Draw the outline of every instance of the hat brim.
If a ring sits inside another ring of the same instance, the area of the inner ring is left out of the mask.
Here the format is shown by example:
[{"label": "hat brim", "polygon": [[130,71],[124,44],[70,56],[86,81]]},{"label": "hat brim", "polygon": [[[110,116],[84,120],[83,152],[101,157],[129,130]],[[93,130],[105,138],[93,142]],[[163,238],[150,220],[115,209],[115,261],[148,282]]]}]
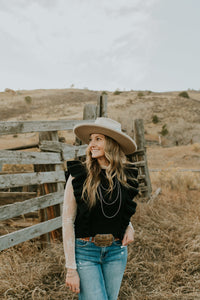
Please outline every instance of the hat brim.
[{"label": "hat brim", "polygon": [[100,125],[88,123],[89,124],[84,124],[76,125],[74,128],[74,132],[77,137],[85,143],[89,145],[89,141],[90,135],[95,133],[98,134],[102,134],[112,138],[114,140],[119,144],[126,155],[131,154],[137,149],[137,146],[134,140],[124,133]]}]

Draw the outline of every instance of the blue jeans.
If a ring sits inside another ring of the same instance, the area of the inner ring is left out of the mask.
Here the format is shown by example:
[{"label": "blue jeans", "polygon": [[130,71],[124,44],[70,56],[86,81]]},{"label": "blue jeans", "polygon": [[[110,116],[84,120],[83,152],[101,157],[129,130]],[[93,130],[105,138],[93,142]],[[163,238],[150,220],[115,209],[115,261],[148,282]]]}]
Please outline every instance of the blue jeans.
[{"label": "blue jeans", "polygon": [[80,287],[79,300],[117,300],[117,299],[127,260],[127,246],[122,246],[121,241],[118,240],[113,242],[111,246],[105,247],[100,247],[96,246],[93,242],[76,239],[75,250],[77,269],[80,279]]}]

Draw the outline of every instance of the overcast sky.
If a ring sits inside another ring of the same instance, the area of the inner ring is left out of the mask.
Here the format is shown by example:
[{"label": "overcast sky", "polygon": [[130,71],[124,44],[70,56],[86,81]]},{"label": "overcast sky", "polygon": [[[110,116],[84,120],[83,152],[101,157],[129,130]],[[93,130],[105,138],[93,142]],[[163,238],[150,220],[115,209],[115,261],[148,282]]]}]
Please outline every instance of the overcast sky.
[{"label": "overcast sky", "polygon": [[75,88],[88,88],[92,90],[141,90],[164,91],[193,89],[200,90],[200,0],[0,0],[0,91],[9,88],[17,90],[22,89],[31,89],[68,88],[73,84]]}]

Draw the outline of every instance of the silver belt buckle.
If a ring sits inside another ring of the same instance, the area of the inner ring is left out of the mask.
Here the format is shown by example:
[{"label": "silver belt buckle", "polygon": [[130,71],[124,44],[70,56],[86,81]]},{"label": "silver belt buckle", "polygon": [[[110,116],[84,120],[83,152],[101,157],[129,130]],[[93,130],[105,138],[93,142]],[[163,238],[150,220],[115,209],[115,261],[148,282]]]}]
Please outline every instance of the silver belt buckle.
[{"label": "silver belt buckle", "polygon": [[114,240],[114,236],[111,234],[96,234],[94,238],[94,244],[99,247],[106,247],[111,246]]}]

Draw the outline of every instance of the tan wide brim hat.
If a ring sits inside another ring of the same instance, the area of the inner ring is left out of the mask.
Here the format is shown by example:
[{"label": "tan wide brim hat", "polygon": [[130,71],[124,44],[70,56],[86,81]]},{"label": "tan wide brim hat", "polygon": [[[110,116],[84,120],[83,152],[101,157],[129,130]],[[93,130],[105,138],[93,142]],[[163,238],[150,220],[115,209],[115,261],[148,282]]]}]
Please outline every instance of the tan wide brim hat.
[{"label": "tan wide brim hat", "polygon": [[86,123],[78,125],[75,126],[73,130],[76,136],[85,143],[89,145],[89,141],[90,135],[95,133],[98,134],[102,134],[107,136],[111,138],[117,142],[119,144],[126,155],[131,154],[137,149],[137,146],[134,140],[126,134],[122,132],[121,128],[121,124],[118,122],[109,118],[100,117],[96,119],[94,123]]}]

